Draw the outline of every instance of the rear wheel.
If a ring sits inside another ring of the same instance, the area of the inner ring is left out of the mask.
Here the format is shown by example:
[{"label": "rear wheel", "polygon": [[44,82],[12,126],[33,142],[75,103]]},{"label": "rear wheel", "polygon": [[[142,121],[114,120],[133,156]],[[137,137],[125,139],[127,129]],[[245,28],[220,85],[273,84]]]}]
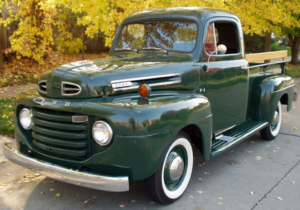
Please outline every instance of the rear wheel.
[{"label": "rear wheel", "polygon": [[175,137],[171,143],[169,148],[160,166],[157,170],[152,176],[145,180],[147,190],[150,196],[154,201],[159,202],[165,204],[169,204],[177,200],[183,194],[187,187],[189,183],[191,177],[193,166],[193,152],[191,144],[188,136],[184,133],[180,133]]},{"label": "rear wheel", "polygon": [[262,137],[266,140],[272,140],[276,138],[276,137],[279,133],[282,121],[282,115],[281,102],[279,101],[276,109],[274,113],[273,120],[271,124],[265,128],[260,131]]}]

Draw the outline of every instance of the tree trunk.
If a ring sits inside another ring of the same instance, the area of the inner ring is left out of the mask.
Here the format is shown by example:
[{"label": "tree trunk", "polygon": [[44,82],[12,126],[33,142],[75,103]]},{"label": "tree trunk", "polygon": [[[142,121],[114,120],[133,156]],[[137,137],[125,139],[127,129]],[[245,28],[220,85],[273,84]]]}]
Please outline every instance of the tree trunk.
[{"label": "tree trunk", "polygon": [[[265,50],[263,51],[267,52],[270,52],[271,50],[271,33],[267,31],[266,30],[265,41]],[[263,61],[266,63],[270,63],[272,61],[268,60]]]},{"label": "tree trunk", "polygon": [[103,52],[105,46],[104,45],[104,40],[103,35],[101,31],[100,30],[98,34],[98,38],[97,42],[98,40],[97,50],[97,54],[101,54],[99,53]]},{"label": "tree trunk", "polygon": [[293,36],[289,34],[288,36],[291,48],[292,55],[291,62],[289,63],[293,64],[297,64],[299,62],[299,58],[300,42],[300,36],[294,36],[293,38]]},{"label": "tree trunk", "polygon": [[82,49],[82,60],[85,60],[84,47],[85,49],[84,40],[85,40],[84,37],[84,32],[83,30],[82,40],[83,44]]},{"label": "tree trunk", "polygon": [[1,24],[0,27],[0,72],[3,72],[4,68],[3,55],[3,46],[4,48],[3,43],[3,24]]}]

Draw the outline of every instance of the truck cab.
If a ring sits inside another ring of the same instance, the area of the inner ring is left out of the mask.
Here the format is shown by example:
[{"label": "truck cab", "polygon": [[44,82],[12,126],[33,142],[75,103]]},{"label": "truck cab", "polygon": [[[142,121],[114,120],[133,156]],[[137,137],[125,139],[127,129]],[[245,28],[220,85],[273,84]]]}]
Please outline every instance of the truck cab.
[{"label": "truck cab", "polygon": [[287,105],[287,110],[291,109],[294,96],[294,81],[284,74],[286,62],[282,61],[271,63],[256,63],[257,59],[284,58],[287,52],[245,55],[242,27],[238,17],[228,12],[207,8],[186,7],[182,8],[158,9],[134,13],[123,20],[117,32],[109,56],[93,60],[69,63],[47,72],[39,78],[37,89],[24,92],[16,98],[15,121],[16,148],[6,143],[4,147],[6,157],[16,163],[58,180],[95,189],[118,192],[129,191],[129,180],[145,180],[146,187],[152,199],[167,205],[180,198],[188,186],[193,167],[193,144],[199,149],[205,161],[220,155],[256,132],[260,131],[265,140],[275,139],[279,132],[282,118],[281,104]]}]

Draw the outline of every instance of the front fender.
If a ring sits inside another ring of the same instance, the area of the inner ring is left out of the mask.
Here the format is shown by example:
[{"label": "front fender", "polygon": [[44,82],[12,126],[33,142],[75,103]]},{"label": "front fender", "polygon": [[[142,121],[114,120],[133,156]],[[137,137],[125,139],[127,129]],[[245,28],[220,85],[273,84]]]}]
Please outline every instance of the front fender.
[{"label": "front fender", "polygon": [[292,108],[292,104],[294,89],[294,81],[291,77],[284,75],[266,74],[255,78],[251,89],[250,104],[249,110],[252,120],[265,121],[271,123],[273,119],[273,115],[276,109],[278,101],[282,98],[282,96],[286,94],[288,99],[287,103],[288,107],[287,109],[288,111]]},{"label": "front fender", "polygon": [[[87,160],[79,161],[48,155],[40,150],[35,150],[31,142],[31,134],[22,130],[20,125],[16,124],[16,138],[19,146],[18,150],[26,154],[29,149],[33,152],[35,156],[42,160],[78,170],[79,166],[86,166],[90,168],[92,172],[115,176],[126,175],[132,180],[137,180],[146,178],[150,176],[156,171],[168,149],[170,143],[175,135],[186,126],[192,124],[197,126],[202,132],[202,138],[205,152],[204,156],[209,156],[211,141],[211,114],[209,101],[202,95],[184,91],[163,91],[154,93],[147,99],[142,99],[138,94],[122,95],[104,98],[82,99],[54,99],[42,97],[35,91],[28,91],[19,95],[16,100],[16,113],[23,107],[48,109],[54,112],[70,112],[75,114],[81,114],[88,115],[90,151],[91,156]],[[112,143],[106,147],[102,147],[95,142],[91,134],[93,122],[103,120],[107,122],[111,125],[114,135]]]}]

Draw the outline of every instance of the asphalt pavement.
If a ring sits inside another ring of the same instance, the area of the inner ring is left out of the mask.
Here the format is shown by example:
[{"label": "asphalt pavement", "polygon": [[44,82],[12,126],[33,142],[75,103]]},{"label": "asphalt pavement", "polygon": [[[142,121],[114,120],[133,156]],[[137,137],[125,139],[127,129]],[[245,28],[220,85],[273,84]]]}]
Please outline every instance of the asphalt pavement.
[{"label": "asphalt pavement", "polygon": [[[28,210],[43,209],[166,209],[170,210],[179,209],[210,210],[251,210],[279,209],[300,210],[300,122],[299,117],[300,99],[293,103],[293,110],[286,113],[286,106],[283,106],[283,122],[280,134],[274,141],[263,141],[259,133],[251,137],[221,156],[204,163],[199,153],[195,150],[194,168],[190,184],[182,197],[174,203],[166,206],[152,202],[145,189],[144,181],[130,182],[130,192],[117,193],[98,191],[57,181],[41,176],[8,161],[3,156],[2,146],[5,141],[14,142],[11,138],[0,136],[0,209],[24,209]],[[296,90],[300,96],[300,80],[296,79]]]}]

